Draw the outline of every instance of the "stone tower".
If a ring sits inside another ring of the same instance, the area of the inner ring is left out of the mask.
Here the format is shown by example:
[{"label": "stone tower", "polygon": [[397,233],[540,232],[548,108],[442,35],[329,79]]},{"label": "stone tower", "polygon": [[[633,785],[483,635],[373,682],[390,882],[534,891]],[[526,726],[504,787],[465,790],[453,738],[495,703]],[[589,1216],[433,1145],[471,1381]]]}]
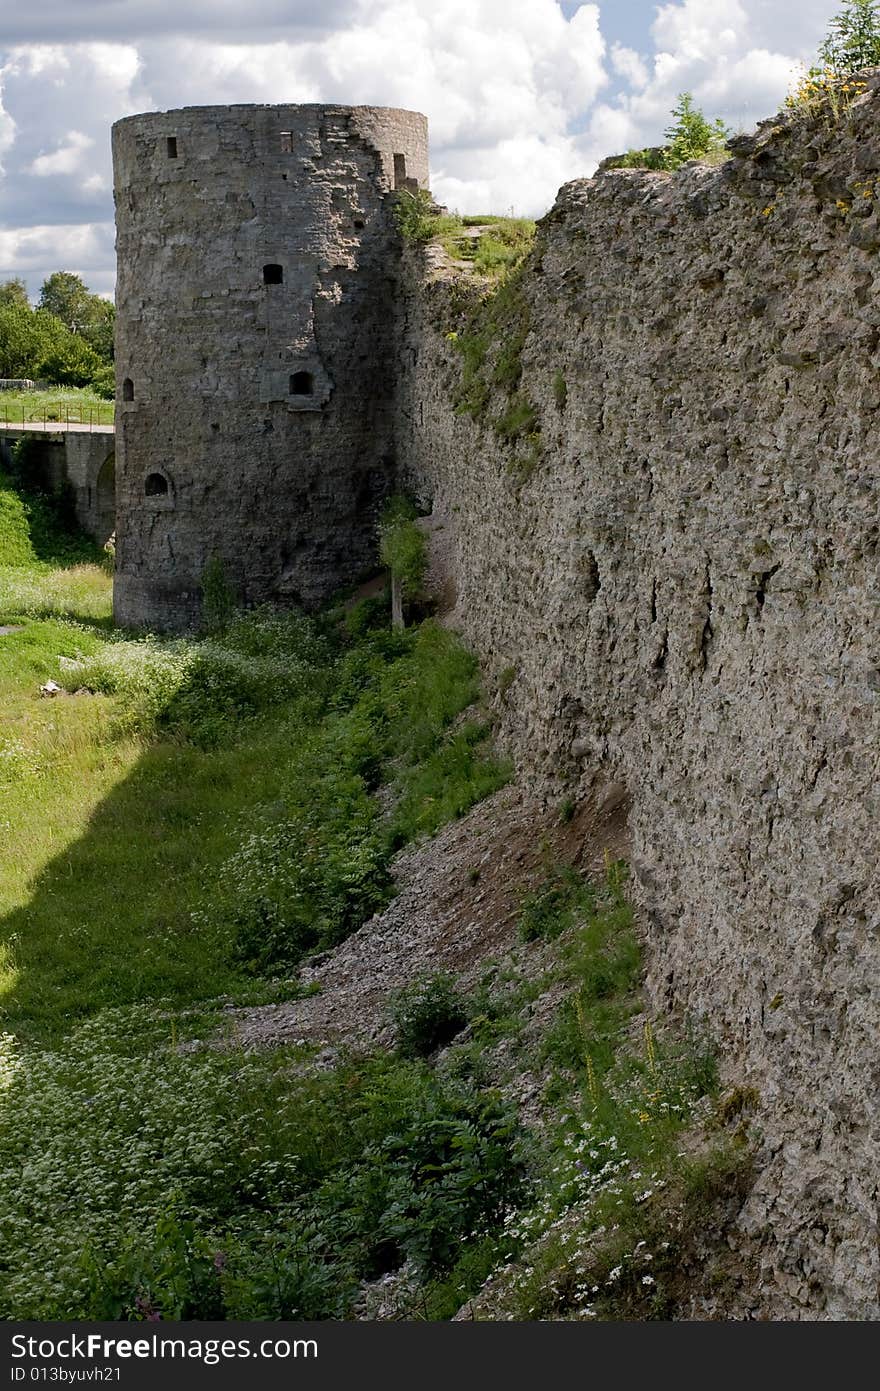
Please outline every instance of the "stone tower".
[{"label": "stone tower", "polygon": [[373,556],[375,516],[393,475],[393,328],[398,240],[388,194],[397,187],[427,187],[427,121],[420,113],[372,107],[243,105],[193,108],[127,117],[112,128],[117,219],[117,621],[129,625],[179,630],[198,621],[205,567],[218,565],[237,600],[248,605],[266,600],[314,605],[363,572]]}]

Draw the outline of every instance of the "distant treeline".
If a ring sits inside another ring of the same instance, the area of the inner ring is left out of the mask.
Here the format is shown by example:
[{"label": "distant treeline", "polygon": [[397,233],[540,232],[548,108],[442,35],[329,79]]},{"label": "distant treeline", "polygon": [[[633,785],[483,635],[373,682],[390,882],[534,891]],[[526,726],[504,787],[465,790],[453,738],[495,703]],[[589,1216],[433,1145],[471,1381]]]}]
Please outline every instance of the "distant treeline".
[{"label": "distant treeline", "polygon": [[77,274],[58,270],[43,282],[37,307],[31,307],[24,282],[16,277],[0,284],[0,378],[28,378],[65,386],[89,387],[109,399],[114,395],[113,344],[115,310],[112,303],[91,292]]}]

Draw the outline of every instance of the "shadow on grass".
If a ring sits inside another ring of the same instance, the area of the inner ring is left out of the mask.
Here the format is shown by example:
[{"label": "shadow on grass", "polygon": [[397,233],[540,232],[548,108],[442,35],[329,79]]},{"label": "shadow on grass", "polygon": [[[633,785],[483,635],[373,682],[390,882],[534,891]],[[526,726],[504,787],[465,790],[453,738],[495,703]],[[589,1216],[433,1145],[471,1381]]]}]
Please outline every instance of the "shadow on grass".
[{"label": "shadow on grass", "polygon": [[221,864],[234,851],[243,816],[256,804],[277,795],[283,751],[278,740],[253,738],[226,750],[203,751],[191,746],[162,743],[146,749],[131,773],[104,798],[91,817],[86,833],[51,860],[33,882],[27,902],[0,921],[0,944],[5,944],[8,968],[5,983],[0,973],[0,1028],[47,1042],[64,1034],[75,1021],[99,1009],[153,998],[183,1004],[218,996],[245,980],[231,964],[227,941],[206,915],[193,916],[193,910],[203,904]]}]

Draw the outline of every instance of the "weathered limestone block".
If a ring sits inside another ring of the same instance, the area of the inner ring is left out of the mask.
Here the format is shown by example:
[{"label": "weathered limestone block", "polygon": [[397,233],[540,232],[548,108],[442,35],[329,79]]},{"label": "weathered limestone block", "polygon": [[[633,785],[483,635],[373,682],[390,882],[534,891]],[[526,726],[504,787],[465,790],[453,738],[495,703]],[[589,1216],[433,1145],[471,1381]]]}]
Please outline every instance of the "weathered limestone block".
[{"label": "weathered limestone block", "polygon": [[840,121],[782,116],[732,143],[733,160],[719,169],[690,165],[676,175],[612,169],[562,188],[519,287],[529,322],[518,389],[536,408],[541,443],[528,471],[492,426],[510,400],[497,384],[477,420],[454,408],[462,361],[453,336],[468,329],[452,273],[409,257],[410,291],[401,314],[397,453],[415,488],[448,519],[457,599],[455,619],[494,672],[517,671],[503,703],[506,738],[523,766],[556,797],[565,779],[624,787],[631,800],[636,892],[644,908],[655,999],[704,1020],[733,1074],[760,1090],[764,1139],[760,1178],[742,1216],[742,1236],[762,1262],[764,1284],[753,1300],[759,1316],[880,1317],[880,677],[880,273],[875,230],[880,191],[875,153],[880,147],[880,74],[863,97]]}]

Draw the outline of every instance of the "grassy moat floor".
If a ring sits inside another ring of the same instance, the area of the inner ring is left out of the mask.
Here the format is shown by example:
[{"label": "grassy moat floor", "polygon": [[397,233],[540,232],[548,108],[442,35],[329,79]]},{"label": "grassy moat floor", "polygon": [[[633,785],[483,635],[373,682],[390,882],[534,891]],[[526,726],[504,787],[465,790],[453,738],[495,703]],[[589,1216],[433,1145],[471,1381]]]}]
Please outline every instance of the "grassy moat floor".
[{"label": "grassy moat floor", "polygon": [[[266,609],[217,621],[203,637],[165,639],[114,630],[106,558],[65,529],[50,504],[0,480],[0,1248],[0,1318],[286,1318],[532,1318],[671,1317],[687,1305],[694,1271],[716,1247],[748,1179],[747,1095],[720,1096],[710,1043],[651,1018],[641,991],[642,955],[619,859],[588,876],[559,849],[572,806],[552,814],[498,957],[479,956],[480,907],[469,913],[481,969],[466,979],[424,957],[424,971],[383,987],[385,1029],[369,1048],[341,1034],[330,1042],[289,1033],[259,1047],[243,1044],[248,1019],[337,988],[316,974],[355,932],[379,961],[394,919],[398,856],[427,863],[441,828],[477,815],[513,773],[495,751],[474,657],[431,619],[392,634],[384,596],[310,618]],[[492,856],[475,854],[462,882],[480,903]]]}]

